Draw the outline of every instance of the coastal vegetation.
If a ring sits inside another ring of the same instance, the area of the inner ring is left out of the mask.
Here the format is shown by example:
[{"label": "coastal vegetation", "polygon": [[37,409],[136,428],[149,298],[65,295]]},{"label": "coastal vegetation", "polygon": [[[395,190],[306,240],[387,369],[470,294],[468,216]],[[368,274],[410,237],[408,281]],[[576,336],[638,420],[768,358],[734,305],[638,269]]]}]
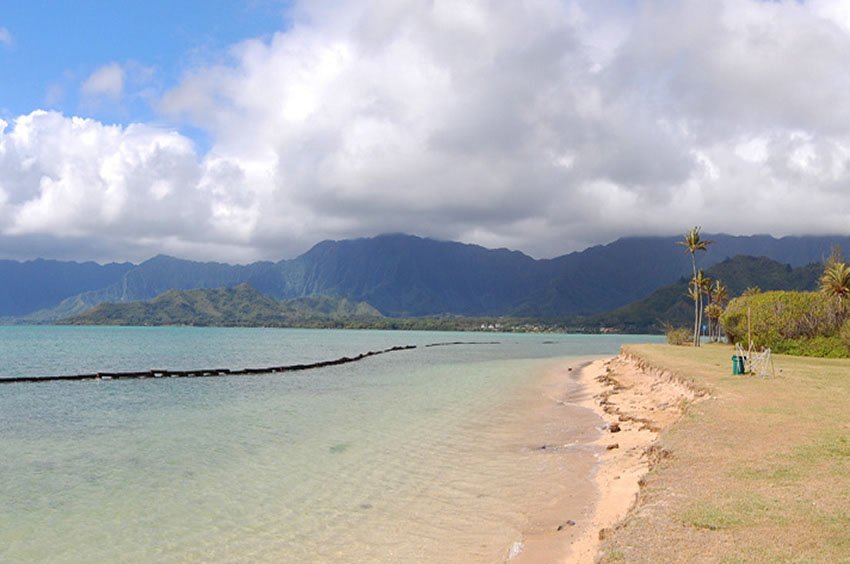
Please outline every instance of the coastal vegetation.
[{"label": "coastal vegetation", "polygon": [[662,454],[655,468],[643,480],[638,506],[621,525],[607,535],[602,547],[602,562],[664,562],[672,560],[687,562],[850,562],[850,430],[846,421],[850,402],[850,360],[774,356],[778,377],[766,379],[732,376],[729,358],[734,349],[726,345],[706,346],[698,349],[657,345],[627,345],[623,351],[652,368],[664,370],[698,388],[709,389],[711,399],[690,405],[685,417],[663,434],[653,452]]},{"label": "coastal vegetation", "polygon": [[742,296],[732,300],[722,318],[722,322],[729,340],[734,343],[741,343],[747,346],[750,341],[757,348],[768,347],[775,352],[807,356],[850,357],[850,340],[841,337],[846,335],[844,316],[839,314],[821,293],[813,292],[772,291]]},{"label": "coastal vegetation", "polygon": [[[726,304],[731,296],[741,295],[755,285],[770,290],[788,290],[815,291],[824,265],[815,263],[796,268],[764,257],[736,256],[728,258],[706,270],[705,275],[716,281],[712,287],[711,301]],[[670,327],[679,328],[693,322],[692,300],[688,290],[689,281],[684,277],[674,283],[661,287],[646,297],[626,306],[605,313],[573,320],[573,324],[584,324],[589,327],[611,327],[623,332],[636,333],[666,333]],[[683,345],[693,341],[693,329],[688,330],[691,336]],[[722,325],[714,327],[714,331],[722,331]],[[718,281],[724,291],[717,291]]]},{"label": "coastal vegetation", "polygon": [[685,327],[676,327],[670,324],[665,327],[665,335],[668,344],[680,346],[688,344],[692,342],[692,335],[689,329]]},{"label": "coastal vegetation", "polygon": [[850,294],[850,270],[843,258],[841,250],[836,248],[826,263],[819,279],[818,291],[805,292],[783,291],[763,292],[752,290],[731,301],[721,319],[730,342],[751,344],[758,348],[768,347],[775,352],[807,356],[834,357],[850,357],[850,310],[847,299]]}]

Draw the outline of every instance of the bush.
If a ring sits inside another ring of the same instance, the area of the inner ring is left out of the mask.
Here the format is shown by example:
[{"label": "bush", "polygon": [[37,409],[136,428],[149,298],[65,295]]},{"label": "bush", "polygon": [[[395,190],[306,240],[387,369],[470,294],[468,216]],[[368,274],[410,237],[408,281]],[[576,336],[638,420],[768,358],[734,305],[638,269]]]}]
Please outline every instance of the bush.
[{"label": "bush", "polygon": [[833,302],[818,293],[777,291],[738,297],[730,302],[721,320],[730,342],[747,342],[747,317],[749,309],[753,344],[758,347],[769,347],[775,352],[809,356],[846,357],[850,355],[850,320],[845,321],[845,316],[840,313]]},{"label": "bush", "polygon": [[665,325],[665,334],[667,339],[667,343],[673,345],[690,345],[693,341],[693,330],[682,327],[676,328],[671,325]]},{"label": "bush", "polygon": [[839,331],[839,338],[844,346],[850,347],[850,318],[848,318],[841,327]]},{"label": "bush", "polygon": [[816,337],[784,340],[775,347],[771,347],[773,351],[785,354],[814,357],[833,358],[845,358],[850,357],[850,347],[844,344],[838,336],[817,336]]}]

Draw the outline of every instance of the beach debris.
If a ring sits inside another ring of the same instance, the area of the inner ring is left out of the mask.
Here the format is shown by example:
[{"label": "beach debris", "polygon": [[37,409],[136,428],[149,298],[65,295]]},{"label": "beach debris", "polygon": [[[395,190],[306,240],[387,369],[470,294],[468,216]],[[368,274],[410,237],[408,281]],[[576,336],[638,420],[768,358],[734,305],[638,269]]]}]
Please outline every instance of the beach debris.
[{"label": "beach debris", "polygon": [[611,422],[608,427],[610,432],[612,433],[616,433],[621,431],[620,425],[616,422]]},{"label": "beach debris", "polygon": [[608,445],[607,444],[606,450],[612,450],[620,448],[618,443],[613,443]]},{"label": "beach debris", "polygon": [[562,524],[557,527],[557,531],[561,531],[567,528],[568,527],[575,526],[576,522],[573,520],[569,519],[569,520]]},{"label": "beach debris", "polygon": [[608,528],[604,528],[599,530],[598,536],[599,540],[604,540],[608,537],[609,537],[612,531]]}]

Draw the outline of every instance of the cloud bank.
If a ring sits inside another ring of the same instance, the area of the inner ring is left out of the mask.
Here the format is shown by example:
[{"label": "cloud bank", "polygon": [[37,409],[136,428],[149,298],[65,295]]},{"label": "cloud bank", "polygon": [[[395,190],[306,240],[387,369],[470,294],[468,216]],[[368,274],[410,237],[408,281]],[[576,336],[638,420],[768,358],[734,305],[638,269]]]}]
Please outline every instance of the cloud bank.
[{"label": "cloud bank", "polygon": [[[850,80],[850,2],[668,1],[625,3],[616,1],[444,2],[382,0],[340,3],[320,0],[294,6],[292,27],[269,38],[241,42],[217,65],[193,68],[155,103],[158,111],[174,123],[204,130],[212,146],[202,153],[180,131],[151,124],[114,126],[37,110],[0,127],[0,255],[50,254],[63,257],[137,259],[161,252],[193,258],[239,261],[293,256],[320,239],[353,237],[395,231],[522,249],[538,256],[551,256],[625,235],[675,233],[697,223],[709,231],[786,234],[850,233]],[[122,83],[108,65],[88,79],[93,93],[120,98]]]}]

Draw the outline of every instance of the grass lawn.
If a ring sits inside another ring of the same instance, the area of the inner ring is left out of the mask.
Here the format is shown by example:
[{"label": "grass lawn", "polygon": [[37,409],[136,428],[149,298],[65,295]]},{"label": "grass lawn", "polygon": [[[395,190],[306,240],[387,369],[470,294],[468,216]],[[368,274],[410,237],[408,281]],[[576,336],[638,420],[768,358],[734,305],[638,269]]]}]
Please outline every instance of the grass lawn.
[{"label": "grass lawn", "polygon": [[733,348],[723,345],[705,345],[698,349],[665,345],[634,345],[623,349],[658,368],[666,369],[710,391],[712,398],[692,405],[685,417],[661,436],[661,445],[672,453],[647,476],[637,509],[603,545],[603,562],[850,562],[850,361],[775,355],[776,377],[731,376]]}]

